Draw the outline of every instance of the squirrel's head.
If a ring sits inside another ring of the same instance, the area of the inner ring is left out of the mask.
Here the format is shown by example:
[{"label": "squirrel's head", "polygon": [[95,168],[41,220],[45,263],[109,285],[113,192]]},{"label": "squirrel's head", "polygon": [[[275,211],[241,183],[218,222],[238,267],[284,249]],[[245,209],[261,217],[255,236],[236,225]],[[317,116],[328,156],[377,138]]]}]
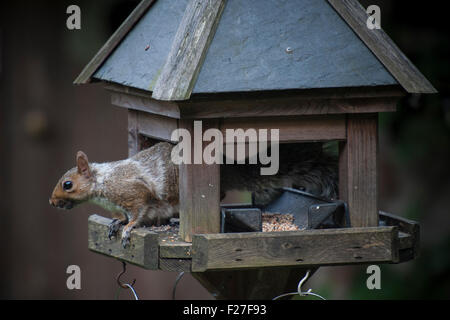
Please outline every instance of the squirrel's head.
[{"label": "squirrel's head", "polygon": [[89,199],[90,194],[92,187],[93,179],[87,156],[81,150],[77,154],[77,166],[64,174],[55,187],[49,202],[53,206],[63,209],[71,209],[76,205]]}]

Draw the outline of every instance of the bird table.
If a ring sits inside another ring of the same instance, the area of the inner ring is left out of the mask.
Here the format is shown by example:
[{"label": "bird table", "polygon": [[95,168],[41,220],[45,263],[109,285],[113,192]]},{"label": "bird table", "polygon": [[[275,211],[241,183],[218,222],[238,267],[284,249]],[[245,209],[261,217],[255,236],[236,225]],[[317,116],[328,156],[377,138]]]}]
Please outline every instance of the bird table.
[{"label": "bird table", "polygon": [[[215,297],[244,299],[271,298],[295,286],[307,269],[314,270],[321,266],[405,262],[418,256],[419,224],[380,211],[378,199],[379,146],[378,133],[378,115],[382,112],[395,112],[398,100],[409,94],[424,94],[437,92],[430,83],[382,30],[367,27],[368,14],[356,0],[292,0],[280,2],[273,0],[250,1],[226,0],[199,1],[195,0],[143,0],[89,63],[76,80],[76,85],[99,81],[110,92],[113,105],[128,109],[129,156],[160,141],[177,142],[173,135],[174,130],[183,129],[195,136],[195,122],[202,121],[202,134],[211,127],[225,134],[228,129],[278,129],[280,143],[296,143],[337,141],[339,145],[339,199],[347,202],[351,225],[346,228],[276,232],[220,233],[220,164],[180,164],[179,169],[180,222],[178,234],[155,232],[144,228],[132,231],[130,248],[123,249],[118,241],[107,237],[108,219],[93,215],[89,220],[89,249],[151,270],[190,271]],[[206,144],[200,144],[201,152]]]}]

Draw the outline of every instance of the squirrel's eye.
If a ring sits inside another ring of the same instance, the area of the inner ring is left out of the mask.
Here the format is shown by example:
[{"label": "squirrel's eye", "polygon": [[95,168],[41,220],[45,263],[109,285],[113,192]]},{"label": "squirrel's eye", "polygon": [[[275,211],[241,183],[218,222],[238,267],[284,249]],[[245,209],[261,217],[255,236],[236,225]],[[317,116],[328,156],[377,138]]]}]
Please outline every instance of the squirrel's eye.
[{"label": "squirrel's eye", "polygon": [[65,181],[67,182],[64,182],[63,186],[64,190],[67,190],[65,191],[72,189],[73,185],[74,184],[70,181]]}]

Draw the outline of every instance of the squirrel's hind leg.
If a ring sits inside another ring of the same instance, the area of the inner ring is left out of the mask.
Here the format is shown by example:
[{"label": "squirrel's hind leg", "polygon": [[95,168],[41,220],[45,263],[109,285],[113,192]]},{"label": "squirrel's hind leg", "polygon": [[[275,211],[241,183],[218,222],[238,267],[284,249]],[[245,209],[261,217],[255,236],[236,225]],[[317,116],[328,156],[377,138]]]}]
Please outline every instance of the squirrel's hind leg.
[{"label": "squirrel's hind leg", "polygon": [[122,232],[121,243],[122,243],[122,247],[125,248],[130,244],[131,231],[136,227],[136,221],[131,220],[126,226],[125,226]]},{"label": "squirrel's hind leg", "polygon": [[143,221],[142,217],[139,213],[138,215],[134,215],[127,225],[124,228],[122,232],[122,244],[123,248],[126,248],[130,243],[131,231],[135,228],[137,228],[141,226]]}]

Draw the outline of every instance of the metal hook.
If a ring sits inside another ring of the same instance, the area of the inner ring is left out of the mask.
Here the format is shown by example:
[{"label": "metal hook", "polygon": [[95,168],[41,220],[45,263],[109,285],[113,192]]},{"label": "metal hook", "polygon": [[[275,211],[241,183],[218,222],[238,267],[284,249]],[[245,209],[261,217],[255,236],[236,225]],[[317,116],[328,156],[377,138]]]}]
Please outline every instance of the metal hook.
[{"label": "metal hook", "polygon": [[327,300],[326,299],[319,295],[310,291],[312,291],[312,289],[308,289],[307,291],[303,292],[301,288],[304,282],[306,282],[310,274],[311,270],[307,270],[307,271],[303,279],[299,282],[298,287],[298,294],[301,296],[305,296],[309,295],[317,297],[323,300]]},{"label": "metal hook", "polygon": [[[126,263],[122,261],[123,268],[122,272],[120,272],[117,276],[116,280],[118,284],[121,288],[128,289],[130,285],[122,282],[121,281],[120,279],[122,275],[126,273]],[[134,279],[131,285],[132,286],[134,286],[136,279]]]},{"label": "metal hook", "polygon": [[301,288],[304,282],[306,282],[310,274],[310,270],[307,270],[306,274],[305,275],[300,281],[297,288],[298,293],[300,296],[304,296],[310,293],[311,293],[311,289],[303,293]]},{"label": "metal hook", "polygon": [[132,292],[135,298],[135,300],[139,300],[138,296],[137,296],[136,292],[133,287],[136,281],[136,279],[134,279],[131,285],[127,283],[123,283],[120,279],[122,275],[126,273],[126,264],[123,260],[122,262],[123,270],[117,276],[116,280],[119,286],[124,289],[130,289]]},{"label": "metal hook", "polygon": [[273,299],[273,300],[277,300],[284,297],[294,295],[306,296],[309,295],[317,297],[323,300],[327,300],[326,299],[319,295],[312,292],[311,293],[312,289],[310,289],[304,292],[302,290],[302,285],[306,282],[309,277],[311,270],[307,270],[306,274],[305,275],[300,281],[297,288],[297,292],[288,293],[280,295],[274,298]]},{"label": "metal hook", "polygon": [[182,272],[177,276],[177,277],[175,281],[172,293],[172,300],[175,300],[176,294],[176,292],[177,286],[179,282],[184,275],[186,273]]}]

